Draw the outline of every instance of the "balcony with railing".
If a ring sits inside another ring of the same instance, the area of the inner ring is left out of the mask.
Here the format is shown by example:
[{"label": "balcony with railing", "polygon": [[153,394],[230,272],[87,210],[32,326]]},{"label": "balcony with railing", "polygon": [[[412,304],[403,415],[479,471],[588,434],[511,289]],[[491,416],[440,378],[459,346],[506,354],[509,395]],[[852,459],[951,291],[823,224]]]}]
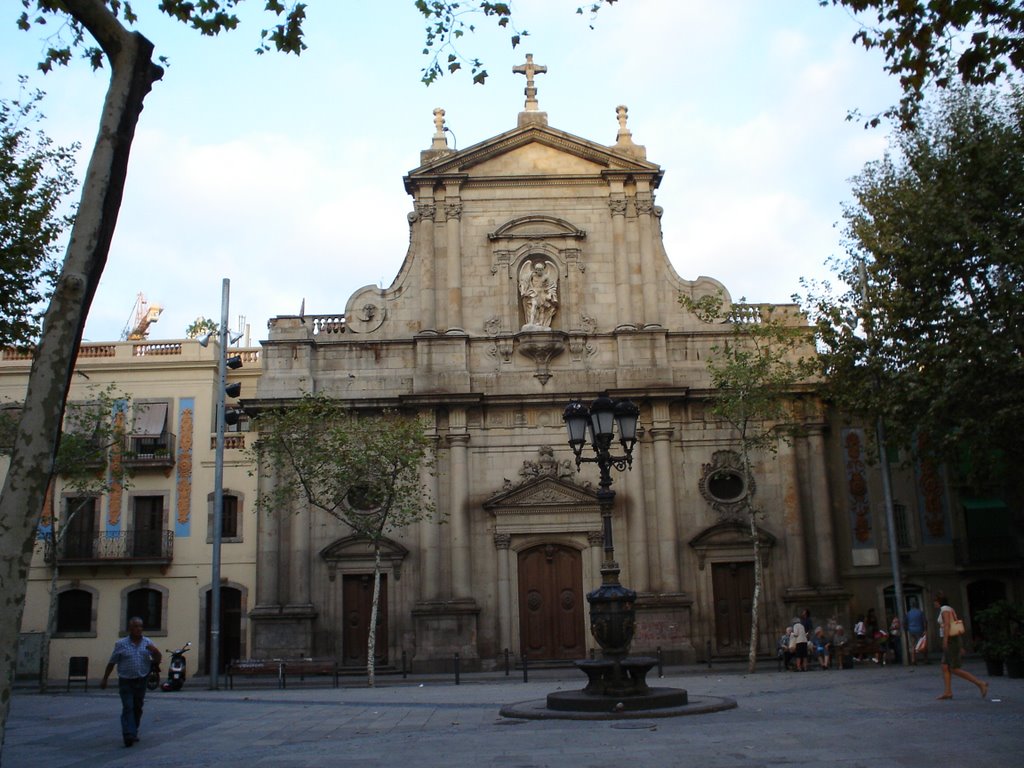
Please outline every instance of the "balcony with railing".
[{"label": "balcony with railing", "polygon": [[139,530],[119,533],[103,533],[93,536],[77,536],[70,533],[55,545],[51,538],[47,543],[47,563],[55,560],[62,565],[86,564],[90,565],[155,564],[169,564],[173,558],[174,532],[169,530]]},{"label": "balcony with railing", "polygon": [[173,433],[165,432],[159,435],[133,435],[128,438],[127,452],[123,459],[125,465],[136,469],[149,468],[167,469],[174,466],[176,437]]}]

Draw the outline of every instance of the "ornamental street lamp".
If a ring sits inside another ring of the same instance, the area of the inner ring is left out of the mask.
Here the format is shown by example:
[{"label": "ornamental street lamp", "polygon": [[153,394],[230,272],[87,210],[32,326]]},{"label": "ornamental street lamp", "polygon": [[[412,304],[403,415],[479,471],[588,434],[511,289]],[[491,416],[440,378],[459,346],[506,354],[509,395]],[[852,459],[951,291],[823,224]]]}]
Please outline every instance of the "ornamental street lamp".
[{"label": "ornamental street lamp", "polygon": [[[602,517],[604,558],[602,565],[602,586],[618,585],[619,566],[615,560],[611,519],[615,496],[615,492],[611,490],[612,481],[611,468],[623,471],[632,465],[632,452],[635,445],[639,408],[629,400],[614,401],[603,393],[588,407],[578,400],[570,402],[565,409],[563,416],[578,470],[583,463],[596,463],[600,471],[598,499]],[[616,426],[623,455],[613,455],[611,449]],[[594,456],[584,457],[583,450],[589,437]]]},{"label": "ornamental street lamp", "polygon": [[[628,399],[614,401],[604,392],[588,406],[577,400],[566,405],[563,415],[578,471],[584,463],[596,463],[600,471],[598,502],[602,518],[604,556],[602,561],[600,586],[587,595],[590,611],[591,633],[602,649],[602,658],[576,661],[576,666],[588,676],[588,684],[580,691],[558,691],[547,695],[546,709],[559,711],[613,713],[674,709],[680,715],[689,702],[685,689],[647,686],[646,675],[659,661],[652,657],[629,657],[629,651],[634,632],[636,592],[619,583],[619,565],[615,559],[611,520],[616,492],[611,490],[612,481],[611,468],[621,471],[631,468],[633,450],[637,441],[638,407]],[[617,432],[620,453],[612,453]],[[588,441],[594,455],[583,456]]]},{"label": "ornamental street lamp", "polygon": [[[627,399],[615,401],[603,393],[588,407],[578,400],[569,402],[563,415],[578,470],[585,463],[596,463],[600,471],[598,501],[602,518],[604,555],[601,570],[601,585],[586,596],[590,606],[591,632],[602,649],[602,661],[578,661],[577,666],[588,674],[589,682],[583,693],[592,696],[642,696],[651,692],[643,678],[657,660],[647,658],[627,659],[634,631],[636,592],[621,585],[619,578],[620,569],[614,555],[612,521],[615,493],[611,488],[612,482],[611,468],[623,471],[631,467],[636,438],[639,408]],[[616,432],[621,453],[612,453]],[[582,455],[589,439],[592,456]],[[553,707],[559,697],[549,697],[549,707]],[[574,697],[573,706],[580,706],[579,697]]]}]

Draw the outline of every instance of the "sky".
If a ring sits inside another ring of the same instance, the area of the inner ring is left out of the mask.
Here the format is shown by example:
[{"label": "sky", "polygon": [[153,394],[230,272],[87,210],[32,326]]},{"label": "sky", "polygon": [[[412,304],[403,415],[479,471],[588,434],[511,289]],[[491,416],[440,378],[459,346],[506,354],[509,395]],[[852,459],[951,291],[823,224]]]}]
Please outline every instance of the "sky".
[{"label": "sky", "polygon": [[[516,28],[529,33],[517,49],[485,18],[460,41],[460,52],[483,60],[490,77],[477,86],[467,71],[422,85],[424,22],[411,0],[308,0],[306,50],[300,57],[254,53],[266,17],[258,0],[245,3],[238,30],[209,39],[155,12],[156,0],[135,0],[137,27],[171,63],[146,100],[132,151],[127,186],[108,262],[86,324],[86,341],[117,341],[130,323],[138,294],[164,310],[148,336],[152,340],[179,339],[198,316],[220,320],[222,278],[231,280],[229,324],[256,344],[267,337],[266,322],[277,315],[342,313],[351,293],[368,284],[390,286],[407,252],[412,202],[401,181],[432,142],[434,107],[442,107],[456,148],[462,149],[515,127],[526,80],[510,70],[529,54],[549,71],[536,77],[539,104],[553,127],[608,146],[616,142],[616,106],[626,104],[633,138],[665,172],[654,201],[662,207],[665,247],[676,272],[686,280],[708,275],[724,283],[734,299],[788,303],[803,278],[828,278],[827,258],[842,253],[842,204],[850,199],[850,179],[888,148],[888,130],[846,120],[851,109],[875,115],[899,99],[898,82],[884,73],[881,56],[850,42],[859,25],[845,10],[806,0],[623,0],[591,17],[574,13],[581,0],[519,0],[513,4]],[[0,98],[16,96],[18,74],[45,92],[43,129],[60,144],[81,141],[80,169],[84,173],[109,75],[80,61],[44,76],[34,70],[53,28],[16,29],[21,4],[7,3],[0,11]]]}]

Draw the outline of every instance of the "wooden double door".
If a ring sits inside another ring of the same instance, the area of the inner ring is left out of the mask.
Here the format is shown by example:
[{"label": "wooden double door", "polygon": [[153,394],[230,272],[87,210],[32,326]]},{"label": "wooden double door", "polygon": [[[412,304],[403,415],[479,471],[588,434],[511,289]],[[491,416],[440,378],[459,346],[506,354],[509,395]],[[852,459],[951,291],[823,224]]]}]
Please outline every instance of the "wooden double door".
[{"label": "wooden double door", "polygon": [[[364,666],[367,662],[367,655],[373,591],[373,574],[368,574],[343,575],[343,610],[342,647],[343,664],[347,666]],[[375,654],[375,664],[388,664],[388,625],[387,621],[388,605],[387,574],[381,574],[380,593],[376,623]]]},{"label": "wooden double door", "polygon": [[582,588],[582,559],[579,550],[556,544],[545,544],[522,551],[518,556],[519,606],[521,652],[529,655],[530,660],[568,660],[584,658],[586,651],[584,612],[584,598]]},{"label": "wooden double door", "polygon": [[750,562],[712,563],[713,596],[715,609],[715,636],[717,653],[723,655],[746,654],[749,648],[754,581],[754,564]]}]

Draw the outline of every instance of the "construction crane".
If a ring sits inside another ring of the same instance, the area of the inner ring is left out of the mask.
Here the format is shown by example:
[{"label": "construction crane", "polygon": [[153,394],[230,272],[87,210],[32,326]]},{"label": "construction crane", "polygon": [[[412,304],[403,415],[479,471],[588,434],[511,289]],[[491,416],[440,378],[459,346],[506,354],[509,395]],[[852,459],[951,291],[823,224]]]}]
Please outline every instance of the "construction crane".
[{"label": "construction crane", "polygon": [[149,326],[158,321],[163,309],[160,305],[148,303],[143,293],[139,292],[137,296],[131,315],[121,335],[122,340],[135,341],[148,339]]}]

